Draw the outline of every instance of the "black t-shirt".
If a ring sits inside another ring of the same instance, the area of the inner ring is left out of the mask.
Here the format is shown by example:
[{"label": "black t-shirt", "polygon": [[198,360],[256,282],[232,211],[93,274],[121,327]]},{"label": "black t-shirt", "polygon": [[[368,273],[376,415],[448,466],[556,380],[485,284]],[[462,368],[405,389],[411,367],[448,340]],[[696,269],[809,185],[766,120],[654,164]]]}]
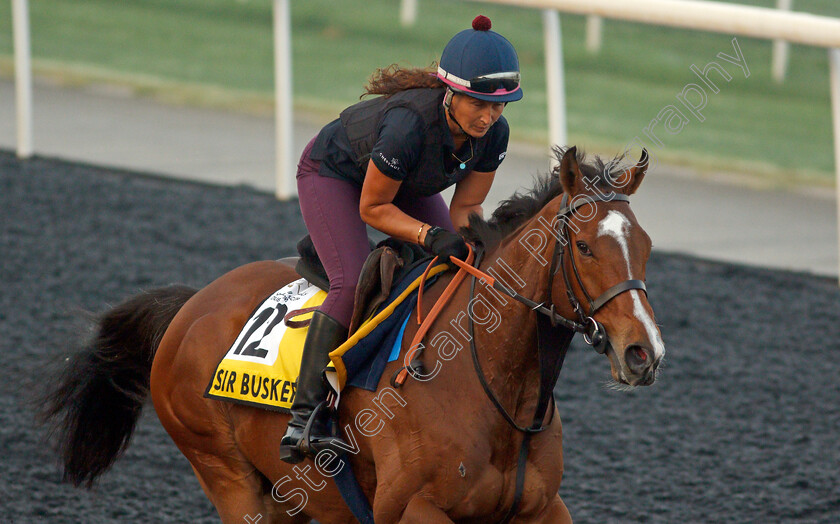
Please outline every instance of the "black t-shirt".
[{"label": "black t-shirt", "polygon": [[[424,148],[424,125],[421,116],[408,107],[394,107],[386,112],[378,127],[378,138],[371,152],[371,159],[379,170],[389,177],[403,182],[399,193],[410,192],[415,178],[423,177],[424,173],[415,171]],[[508,123],[502,115],[482,138],[468,140],[458,151],[454,151],[454,141],[448,129],[444,134],[444,165],[447,179],[437,182],[436,188],[438,193],[455,183],[471,171],[494,172],[505,158],[509,135]],[[321,160],[320,175],[347,180],[361,188],[365,175],[355,161],[349,140],[340,120],[336,119],[322,129],[312,149],[311,158]],[[440,122],[445,125],[446,120],[441,106]],[[465,169],[459,169],[463,161]]]}]

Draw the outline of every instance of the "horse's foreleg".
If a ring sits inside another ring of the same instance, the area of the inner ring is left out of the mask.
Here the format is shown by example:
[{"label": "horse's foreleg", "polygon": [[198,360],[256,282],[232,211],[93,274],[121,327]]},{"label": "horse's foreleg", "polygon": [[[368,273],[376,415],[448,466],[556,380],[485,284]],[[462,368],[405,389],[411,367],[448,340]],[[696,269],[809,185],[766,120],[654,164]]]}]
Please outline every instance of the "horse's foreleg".
[{"label": "horse's foreleg", "polygon": [[572,518],[567,508],[559,495],[555,495],[550,504],[546,507],[544,511],[536,517],[525,520],[514,519],[513,523],[544,524],[572,524]]},{"label": "horse's foreleg", "polygon": [[414,496],[406,507],[398,524],[454,524],[454,521],[447,516],[445,512],[427,500],[418,496]]}]

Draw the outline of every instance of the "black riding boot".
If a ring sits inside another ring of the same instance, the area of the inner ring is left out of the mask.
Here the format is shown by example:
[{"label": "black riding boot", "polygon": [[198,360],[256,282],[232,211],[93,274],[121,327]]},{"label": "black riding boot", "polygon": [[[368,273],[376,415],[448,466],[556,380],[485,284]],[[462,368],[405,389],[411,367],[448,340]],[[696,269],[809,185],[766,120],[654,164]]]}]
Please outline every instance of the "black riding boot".
[{"label": "black riding boot", "polygon": [[295,397],[291,410],[292,417],[288,424],[288,428],[280,444],[280,459],[290,463],[301,462],[307,454],[314,454],[323,449],[340,449],[335,446],[336,442],[347,446],[340,437],[333,436],[329,430],[325,413],[319,411],[315,420],[312,421],[308,440],[303,438],[305,429],[316,407],[326,400],[329,388],[322,375],[322,371],[329,361],[328,354],[346,340],[348,329],[322,311],[315,311],[312,318],[303,348],[300,374],[297,381]]}]

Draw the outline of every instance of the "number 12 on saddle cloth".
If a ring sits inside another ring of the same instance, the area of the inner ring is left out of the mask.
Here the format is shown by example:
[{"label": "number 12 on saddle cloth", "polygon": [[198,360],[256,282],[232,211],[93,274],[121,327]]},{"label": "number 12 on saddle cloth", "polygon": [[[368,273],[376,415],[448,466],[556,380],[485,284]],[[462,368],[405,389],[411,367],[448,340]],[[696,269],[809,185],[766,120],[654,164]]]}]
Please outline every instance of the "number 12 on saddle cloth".
[{"label": "number 12 on saddle cloth", "polygon": [[[300,279],[283,287],[271,295],[256,308],[235,341],[219,363],[205,392],[205,397],[245,404],[288,413],[294,400],[296,382],[299,372],[303,346],[308,329],[293,329],[286,325],[284,318],[289,311],[318,307],[326,299],[326,292],[304,279]],[[311,319],[312,312],[296,317],[296,321]]]}]

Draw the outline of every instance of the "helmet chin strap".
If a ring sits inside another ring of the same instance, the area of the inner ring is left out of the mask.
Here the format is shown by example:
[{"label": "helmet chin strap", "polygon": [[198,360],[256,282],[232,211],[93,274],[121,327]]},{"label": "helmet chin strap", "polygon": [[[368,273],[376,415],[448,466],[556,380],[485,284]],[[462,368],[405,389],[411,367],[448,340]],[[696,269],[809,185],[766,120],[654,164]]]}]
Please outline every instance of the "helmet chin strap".
[{"label": "helmet chin strap", "polygon": [[443,100],[443,104],[446,110],[449,117],[458,127],[462,134],[470,138],[470,136],[463,128],[457,120],[453,114],[451,110],[451,104],[454,94],[451,88],[447,87],[445,95]]}]

